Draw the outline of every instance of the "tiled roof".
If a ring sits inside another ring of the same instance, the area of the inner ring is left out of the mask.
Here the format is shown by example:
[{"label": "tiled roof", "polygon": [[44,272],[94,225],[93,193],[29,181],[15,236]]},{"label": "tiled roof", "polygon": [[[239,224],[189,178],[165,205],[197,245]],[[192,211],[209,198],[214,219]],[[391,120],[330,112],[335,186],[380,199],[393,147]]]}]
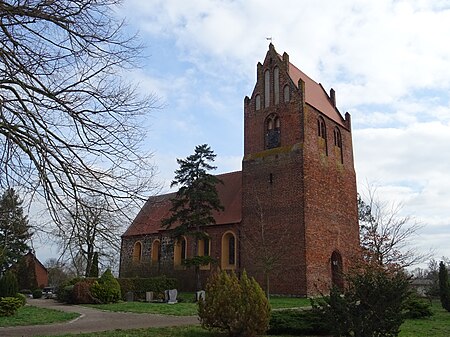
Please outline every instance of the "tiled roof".
[{"label": "tiled roof", "polygon": [[[345,126],[343,122],[343,118],[333,105],[330,100],[328,95],[325,91],[321,84],[317,83],[307,75],[297,68],[296,66],[289,62],[289,75],[292,80],[297,87],[299,79],[302,79],[305,83],[305,102],[309,104],[321,112],[334,121],[343,126]],[[279,56],[281,59],[282,57],[280,54]]]},{"label": "tiled roof", "polygon": [[[217,225],[239,223],[242,217],[242,176],[240,171],[217,175],[217,177],[224,182],[216,185],[219,197],[224,208],[224,211],[213,213]],[[170,199],[174,197],[176,193],[170,193],[149,198],[122,237],[150,234],[154,234],[164,230],[161,226],[161,220],[168,216],[171,205]]]}]

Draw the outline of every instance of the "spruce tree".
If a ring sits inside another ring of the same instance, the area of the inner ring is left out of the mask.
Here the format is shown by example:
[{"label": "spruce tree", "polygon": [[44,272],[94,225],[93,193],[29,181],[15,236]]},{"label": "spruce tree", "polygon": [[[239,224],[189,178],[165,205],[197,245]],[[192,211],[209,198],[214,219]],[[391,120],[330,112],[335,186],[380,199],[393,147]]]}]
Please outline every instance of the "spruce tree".
[{"label": "spruce tree", "polygon": [[[216,223],[211,212],[223,210],[216,187],[217,183],[223,183],[217,177],[207,172],[217,168],[211,164],[216,156],[213,151],[207,144],[196,146],[194,153],[185,159],[177,159],[180,168],[175,171],[175,177],[170,186],[180,186],[175,196],[171,201],[172,204],[170,217],[162,220],[162,226],[168,229],[175,225],[177,226],[173,231],[175,237],[180,237],[183,235],[188,235],[194,238],[193,250],[196,255],[198,250],[197,243],[198,239],[205,239],[205,235],[203,231],[203,227]],[[205,265],[211,262],[211,257],[204,257],[194,256],[193,258],[184,260],[185,265],[195,267],[196,281],[196,287],[200,290],[200,284],[199,269],[201,265]]]},{"label": "spruce tree", "polygon": [[30,227],[28,224],[27,216],[23,213],[22,202],[13,188],[8,188],[3,194],[0,200],[0,274],[2,274],[19,260],[29,249],[27,242],[31,237]]},{"label": "spruce tree", "polygon": [[443,261],[441,261],[439,265],[439,286],[440,298],[442,306],[445,310],[450,311],[450,287],[448,279],[448,272],[446,267]]}]

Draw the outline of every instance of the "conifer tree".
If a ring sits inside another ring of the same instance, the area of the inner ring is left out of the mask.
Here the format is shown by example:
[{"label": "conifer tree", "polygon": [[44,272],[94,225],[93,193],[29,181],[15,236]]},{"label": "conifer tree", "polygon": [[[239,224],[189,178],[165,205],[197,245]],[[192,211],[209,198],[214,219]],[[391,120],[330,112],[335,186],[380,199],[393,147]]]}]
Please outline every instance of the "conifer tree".
[{"label": "conifer tree", "polygon": [[22,202],[13,188],[8,188],[3,194],[0,200],[0,274],[2,274],[22,257],[29,249],[27,242],[31,237],[30,227],[28,224],[27,216],[23,213]]},{"label": "conifer tree", "polygon": [[[223,183],[217,177],[207,172],[217,168],[211,164],[216,156],[213,151],[207,144],[196,146],[194,153],[185,159],[177,159],[180,168],[175,171],[175,177],[170,186],[181,186],[172,200],[171,215],[167,218],[162,220],[162,226],[166,228],[170,228],[175,225],[178,226],[174,230],[174,236],[178,238],[185,234],[194,237],[193,251],[197,256],[197,240],[206,238],[202,228],[216,222],[211,212],[223,210],[216,187],[217,183]],[[200,284],[199,269],[201,265],[205,265],[211,262],[211,257],[205,257],[195,256],[191,259],[187,259],[183,262],[186,266],[195,266],[196,282],[196,288],[200,289]]]},{"label": "conifer tree", "polygon": [[448,277],[448,272],[446,267],[443,261],[441,261],[439,265],[439,286],[440,298],[442,306],[445,310],[450,311],[450,287]]}]

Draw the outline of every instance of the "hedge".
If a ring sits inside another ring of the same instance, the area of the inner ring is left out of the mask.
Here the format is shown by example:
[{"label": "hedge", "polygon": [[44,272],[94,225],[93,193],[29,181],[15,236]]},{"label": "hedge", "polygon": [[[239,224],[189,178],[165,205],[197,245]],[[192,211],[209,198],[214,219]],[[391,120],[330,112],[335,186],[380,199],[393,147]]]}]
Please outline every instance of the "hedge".
[{"label": "hedge", "polygon": [[132,292],[138,295],[145,296],[145,292],[151,291],[155,293],[162,293],[166,290],[171,289],[176,289],[178,286],[178,280],[174,278],[168,278],[164,276],[159,277],[147,278],[118,278],[117,280],[119,283],[121,288],[122,296],[125,296],[127,292]]}]

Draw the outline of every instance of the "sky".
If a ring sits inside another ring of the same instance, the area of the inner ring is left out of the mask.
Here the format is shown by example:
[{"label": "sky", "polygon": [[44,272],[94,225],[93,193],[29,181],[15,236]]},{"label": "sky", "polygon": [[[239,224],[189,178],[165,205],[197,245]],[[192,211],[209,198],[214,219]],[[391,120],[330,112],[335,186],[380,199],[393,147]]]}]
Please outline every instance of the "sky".
[{"label": "sky", "polygon": [[343,115],[348,111],[352,117],[354,155],[359,191],[364,194],[367,185],[375,185],[380,199],[403,204],[403,215],[411,215],[424,226],[410,242],[421,252],[431,251],[434,257],[450,256],[450,28],[450,0],[380,0],[374,1],[334,0],[280,0],[276,1],[260,0],[124,0],[116,15],[126,18],[130,31],[137,31],[145,46],[143,66],[128,73],[129,79],[138,83],[142,92],[159,96],[159,108],[152,111],[148,121],[148,134],[145,147],[154,152],[154,162],[159,171],[157,178],[163,185],[163,191],[167,191],[177,165],[176,158],[184,158],[193,152],[195,145],[206,143],[216,152],[217,173],[240,170],[243,153],[243,103],[245,96],[251,96],[256,80],[256,64],[264,60],[270,38],[278,53],[288,52],[291,62],[325,88],[327,93],[331,87],[335,89],[338,108]]}]

